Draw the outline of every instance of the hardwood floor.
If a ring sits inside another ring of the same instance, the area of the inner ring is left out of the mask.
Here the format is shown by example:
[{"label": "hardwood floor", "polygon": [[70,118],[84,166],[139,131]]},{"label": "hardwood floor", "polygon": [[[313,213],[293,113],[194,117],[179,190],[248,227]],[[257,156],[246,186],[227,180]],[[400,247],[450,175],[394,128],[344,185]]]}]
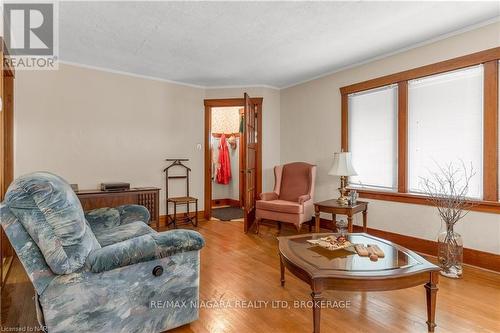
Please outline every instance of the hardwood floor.
[{"label": "hardwood floor", "polygon": [[[310,308],[294,307],[294,301],[310,301],[310,287],[287,272],[285,288],[280,287],[279,264],[277,253],[277,228],[261,225],[260,234],[243,234],[243,222],[206,221],[200,223],[199,231],[204,235],[207,244],[201,255],[201,281],[200,302],[207,306],[200,309],[200,320],[176,329],[170,332],[208,332],[212,333],[227,332],[312,332],[312,312]],[[426,320],[425,292],[423,286],[396,291],[364,293],[354,292],[327,292],[325,296],[332,300],[351,302],[348,308],[322,309],[321,332],[427,332]],[[500,274],[466,266],[463,279],[457,281],[441,277],[437,299],[436,332],[475,332],[499,332],[500,325]],[[33,299],[33,289],[20,263],[16,260],[2,294],[1,303],[1,322],[3,327],[34,327],[36,323]],[[291,308],[273,309],[271,302],[277,300],[285,301]],[[206,308],[217,301],[231,304],[231,308]],[[295,230],[284,225],[280,234],[295,234]],[[243,301],[254,302],[244,307]],[[263,307],[256,308],[260,300]],[[263,301],[269,302],[265,308]]]}]

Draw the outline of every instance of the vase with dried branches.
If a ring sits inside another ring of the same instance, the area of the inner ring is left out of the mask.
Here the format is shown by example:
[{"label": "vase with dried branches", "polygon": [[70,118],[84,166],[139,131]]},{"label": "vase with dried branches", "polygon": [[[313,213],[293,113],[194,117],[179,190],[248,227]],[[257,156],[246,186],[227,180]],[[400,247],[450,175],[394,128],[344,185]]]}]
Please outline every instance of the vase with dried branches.
[{"label": "vase with dried branches", "polygon": [[436,207],[445,228],[438,236],[438,263],[441,268],[441,275],[452,278],[462,278],[463,254],[463,243],[461,235],[454,231],[455,224],[467,215],[473,205],[468,197],[470,183],[475,173],[472,164],[469,168],[462,162],[459,168],[451,163],[445,166],[438,166],[438,171],[434,172],[430,172],[429,178],[421,178],[422,187],[432,204]]}]

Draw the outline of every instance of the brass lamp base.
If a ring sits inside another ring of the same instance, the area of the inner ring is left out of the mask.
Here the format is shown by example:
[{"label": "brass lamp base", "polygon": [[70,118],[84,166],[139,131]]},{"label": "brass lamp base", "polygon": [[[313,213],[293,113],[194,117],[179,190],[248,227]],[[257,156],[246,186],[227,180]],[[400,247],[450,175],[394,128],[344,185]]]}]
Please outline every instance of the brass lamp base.
[{"label": "brass lamp base", "polygon": [[344,196],[340,196],[337,200],[338,204],[344,206],[348,206],[348,198]]},{"label": "brass lamp base", "polygon": [[337,201],[340,204],[338,205],[347,206],[348,204],[348,197],[345,195],[347,191],[346,186],[346,176],[341,176],[340,179],[341,181],[340,188],[338,188],[340,195]]}]

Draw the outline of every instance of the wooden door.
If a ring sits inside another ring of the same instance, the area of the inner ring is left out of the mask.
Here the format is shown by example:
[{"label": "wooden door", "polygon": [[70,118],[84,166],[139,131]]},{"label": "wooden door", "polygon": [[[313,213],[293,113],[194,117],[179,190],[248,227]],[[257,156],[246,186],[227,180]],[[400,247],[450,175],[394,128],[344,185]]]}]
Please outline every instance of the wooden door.
[{"label": "wooden door", "polygon": [[255,217],[255,207],[257,191],[257,170],[258,146],[257,139],[258,135],[257,120],[258,115],[256,105],[249,96],[245,92],[244,97],[245,102],[244,107],[244,122],[243,145],[245,151],[242,157],[244,167],[243,172],[244,186],[243,184],[244,200],[244,231],[248,232],[254,223]]},{"label": "wooden door", "polygon": [[[0,202],[2,202],[4,197],[4,171],[5,167],[4,150],[4,120],[3,122],[4,115],[3,108],[4,104],[3,83],[4,74],[3,67],[4,60],[3,49],[3,39],[0,46],[0,97],[1,101],[0,110],[0,172]],[[3,229],[0,225],[0,289],[3,285],[4,281],[4,274],[6,270],[3,266],[7,256],[4,249],[5,245],[5,237]]]},{"label": "wooden door", "polygon": [[[244,142],[243,133],[240,133],[239,146],[239,181],[239,207],[243,209],[245,207],[244,198],[244,178],[245,174],[244,171],[245,169],[243,156],[245,155],[246,150],[244,146]],[[240,120],[241,122],[241,117],[244,117],[244,108],[240,108],[239,111]]]}]

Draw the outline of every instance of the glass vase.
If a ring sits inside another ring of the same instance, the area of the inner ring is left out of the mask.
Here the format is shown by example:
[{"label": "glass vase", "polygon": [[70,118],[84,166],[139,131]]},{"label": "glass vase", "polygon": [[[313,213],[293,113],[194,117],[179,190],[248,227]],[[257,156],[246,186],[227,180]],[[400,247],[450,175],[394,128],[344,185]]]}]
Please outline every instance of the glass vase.
[{"label": "glass vase", "polygon": [[438,236],[438,264],[441,268],[440,275],[451,278],[461,278],[463,271],[463,241],[461,235],[453,231],[453,225],[450,226],[446,225],[446,231],[441,232]]}]

